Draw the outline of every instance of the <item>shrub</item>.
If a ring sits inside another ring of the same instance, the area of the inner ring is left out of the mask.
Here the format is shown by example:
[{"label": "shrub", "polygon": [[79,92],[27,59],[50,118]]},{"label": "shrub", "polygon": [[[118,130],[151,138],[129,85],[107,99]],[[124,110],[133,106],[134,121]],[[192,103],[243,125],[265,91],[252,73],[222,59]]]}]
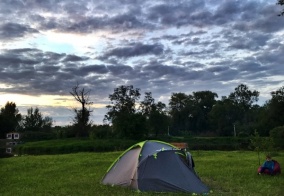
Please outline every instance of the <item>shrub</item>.
[{"label": "shrub", "polygon": [[28,131],[21,134],[21,140],[26,142],[29,141],[36,141],[47,140],[56,139],[56,134],[52,132],[40,132],[32,131]]},{"label": "shrub", "polygon": [[281,126],[277,127],[273,129],[269,132],[270,136],[271,137],[273,138],[275,147],[278,148],[283,149],[284,147],[284,126]]},{"label": "shrub", "polygon": [[93,126],[91,131],[90,134],[90,138],[93,139],[104,139],[111,138],[113,136],[111,127],[108,125],[99,125],[97,126]]},{"label": "shrub", "polygon": [[66,139],[64,140],[53,140],[47,141],[31,142],[15,146],[16,153],[20,155],[25,154],[35,155],[52,154],[63,154],[81,152],[99,152],[116,151],[120,151],[125,150],[129,147],[138,142],[133,140],[100,140],[78,139]]},{"label": "shrub", "polygon": [[278,127],[277,127],[271,130],[270,132],[270,136],[274,138],[279,138],[284,139],[284,126],[280,126]]}]

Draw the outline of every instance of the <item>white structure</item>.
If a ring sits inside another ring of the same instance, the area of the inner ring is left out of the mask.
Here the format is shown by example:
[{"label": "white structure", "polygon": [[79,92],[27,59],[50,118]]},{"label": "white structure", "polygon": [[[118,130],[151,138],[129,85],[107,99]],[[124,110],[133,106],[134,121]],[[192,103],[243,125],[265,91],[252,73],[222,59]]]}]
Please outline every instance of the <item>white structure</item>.
[{"label": "white structure", "polygon": [[6,148],[6,153],[11,154],[12,152],[12,148]]},{"label": "white structure", "polygon": [[11,141],[7,142],[6,143],[6,153],[11,154],[12,154],[13,148],[13,146],[17,145],[18,143],[19,142],[14,140],[19,140],[20,138],[20,133],[15,132],[11,132],[6,134],[6,139]]},{"label": "white structure", "polygon": [[6,139],[14,139],[12,140],[16,139],[14,140],[20,139],[20,134],[16,132],[10,132],[12,133],[7,133],[6,135]]}]

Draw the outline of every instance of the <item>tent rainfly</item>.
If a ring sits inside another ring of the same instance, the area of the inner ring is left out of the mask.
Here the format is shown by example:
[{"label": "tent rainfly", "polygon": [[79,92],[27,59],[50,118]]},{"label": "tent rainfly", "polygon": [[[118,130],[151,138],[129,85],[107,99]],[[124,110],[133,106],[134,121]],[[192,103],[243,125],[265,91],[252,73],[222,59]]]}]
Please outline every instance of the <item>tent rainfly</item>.
[{"label": "tent rainfly", "polygon": [[170,144],[165,142],[153,140],[148,140],[136,144],[130,147],[115,160],[109,168],[103,178],[101,183],[108,185],[115,185],[129,187],[141,191],[164,192],[187,192],[200,194],[209,192],[208,188],[200,179],[195,172],[192,166],[193,161],[189,153]]}]

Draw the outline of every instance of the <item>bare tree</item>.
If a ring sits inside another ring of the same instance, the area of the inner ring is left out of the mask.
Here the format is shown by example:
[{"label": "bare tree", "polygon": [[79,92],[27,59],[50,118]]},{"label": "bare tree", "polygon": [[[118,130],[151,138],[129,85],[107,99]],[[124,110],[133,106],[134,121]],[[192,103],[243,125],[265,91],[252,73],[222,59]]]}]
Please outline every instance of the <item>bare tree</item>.
[{"label": "bare tree", "polygon": [[78,82],[77,85],[73,87],[71,92],[70,93],[75,99],[75,100],[81,104],[81,109],[74,109],[74,111],[76,115],[74,119],[74,126],[76,134],[77,137],[81,137],[88,136],[88,132],[91,125],[90,116],[92,110],[86,108],[86,106],[91,105],[94,103],[90,101],[90,94],[91,90],[87,90],[84,88],[80,88]]}]

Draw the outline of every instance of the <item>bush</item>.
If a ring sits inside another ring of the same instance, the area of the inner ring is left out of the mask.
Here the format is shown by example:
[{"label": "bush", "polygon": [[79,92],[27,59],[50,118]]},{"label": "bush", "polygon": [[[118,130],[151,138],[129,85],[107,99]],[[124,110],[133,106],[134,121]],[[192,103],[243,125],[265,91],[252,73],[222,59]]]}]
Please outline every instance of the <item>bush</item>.
[{"label": "bush", "polygon": [[111,138],[113,136],[111,127],[108,125],[99,125],[97,126],[93,126],[91,131],[90,134],[90,138],[93,139],[104,139]]},{"label": "bush", "polygon": [[238,133],[238,137],[248,137],[250,135],[246,132],[242,132],[244,131]]},{"label": "bush", "polygon": [[280,126],[278,127],[277,127],[273,129],[269,132],[271,138],[273,138],[274,143],[275,147],[280,149],[284,149],[284,126]]},{"label": "bush", "polygon": [[190,137],[169,137],[155,138],[167,142],[186,142],[188,145],[190,150],[249,150],[250,141],[250,137],[192,137],[188,136]]},{"label": "bush", "polygon": [[57,139],[62,139],[75,137],[75,135],[76,135],[73,127],[71,126],[61,127],[57,126],[52,129],[52,130],[56,136]]},{"label": "bush", "polygon": [[31,142],[15,146],[16,153],[20,155],[25,154],[35,155],[52,154],[63,154],[81,152],[99,152],[116,151],[120,151],[125,150],[129,147],[138,142],[137,141],[131,140],[99,140],[79,139],[67,139],[63,140],[55,140],[35,142]]},{"label": "bush", "polygon": [[42,132],[30,131],[26,131],[28,132],[21,133],[21,140],[26,142],[31,141],[36,141],[49,140],[56,139],[56,134],[52,132]]},{"label": "bush", "polygon": [[[16,153],[21,154],[29,154],[33,155],[48,154],[61,154],[81,152],[102,152],[117,151],[121,151],[125,150],[131,146],[141,141],[135,140],[109,139],[82,139],[68,138],[70,139],[56,140],[43,141],[35,142],[29,142],[15,146]],[[251,144],[250,137],[243,138],[235,137],[190,137],[186,138],[180,137],[165,137],[161,138],[150,138],[163,141],[170,143],[175,142],[184,142],[188,144],[188,150],[221,150],[225,151],[230,150],[250,150],[249,145]],[[266,138],[261,138],[265,139],[266,142]]]},{"label": "bush", "polygon": [[274,138],[279,138],[284,139],[284,126],[280,126],[275,128],[271,130],[270,131],[270,136]]}]

